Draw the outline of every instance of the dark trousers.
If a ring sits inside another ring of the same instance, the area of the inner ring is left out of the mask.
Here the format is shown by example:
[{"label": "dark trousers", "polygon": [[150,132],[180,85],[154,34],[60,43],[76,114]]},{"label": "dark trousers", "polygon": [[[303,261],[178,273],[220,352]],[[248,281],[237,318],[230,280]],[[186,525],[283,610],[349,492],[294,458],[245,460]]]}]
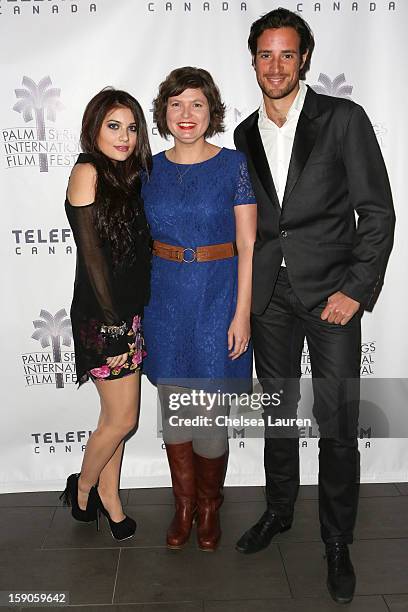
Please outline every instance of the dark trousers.
[{"label": "dark trousers", "polygon": [[273,418],[296,418],[297,406],[300,396],[301,359],[305,336],[308,343],[313,380],[313,413],[319,426],[319,512],[322,538],[325,543],[340,541],[346,543],[352,542],[358,503],[359,487],[359,455],[357,439],[361,339],[361,316],[358,312],[345,327],[320,320],[320,316],[326,304],[322,303],[311,311],[306,310],[294,293],[289,282],[286,268],[281,267],[271,301],[263,315],[252,315],[252,331],[257,375],[264,393],[281,393],[282,401],[278,407],[265,408],[265,438],[264,461],[268,508],[291,522],[299,485],[299,441],[297,431],[272,428],[267,427],[268,414]]}]

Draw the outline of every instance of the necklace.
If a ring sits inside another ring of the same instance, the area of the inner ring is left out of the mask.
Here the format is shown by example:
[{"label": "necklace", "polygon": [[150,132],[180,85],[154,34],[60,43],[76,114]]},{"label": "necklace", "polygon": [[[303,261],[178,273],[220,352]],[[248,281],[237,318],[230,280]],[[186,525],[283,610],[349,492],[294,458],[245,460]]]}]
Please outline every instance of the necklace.
[{"label": "necklace", "polygon": [[193,164],[188,165],[187,169],[182,172],[181,173],[177,164],[176,164],[177,178],[177,180],[179,184],[183,183],[183,178],[191,169],[193,165]]},{"label": "necklace", "polygon": [[174,162],[177,174],[177,181],[180,185],[181,184],[183,183],[183,179],[188,172],[190,171],[193,166],[194,165],[199,162],[199,158],[203,155],[202,154],[201,152],[200,154],[192,163],[187,165],[186,169],[180,172],[179,165],[186,165],[184,164],[178,164],[175,160]]}]

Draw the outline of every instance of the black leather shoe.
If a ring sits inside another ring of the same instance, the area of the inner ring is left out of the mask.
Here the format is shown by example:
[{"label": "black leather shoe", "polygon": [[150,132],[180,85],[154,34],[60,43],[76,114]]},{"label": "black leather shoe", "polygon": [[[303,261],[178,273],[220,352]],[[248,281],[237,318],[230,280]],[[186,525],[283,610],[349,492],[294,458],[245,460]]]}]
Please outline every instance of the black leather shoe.
[{"label": "black leather shoe", "polygon": [[256,524],[243,534],[236,544],[236,550],[242,553],[247,554],[255,553],[269,546],[272,539],[276,534],[289,530],[292,524],[286,521],[285,521],[276,514],[267,510]]},{"label": "black leather shoe", "polygon": [[336,543],[326,545],[326,554],[328,569],[327,586],[332,599],[336,602],[346,604],[352,601],[355,589],[356,582],[356,578],[353,566],[350,559],[348,545],[337,541]]}]

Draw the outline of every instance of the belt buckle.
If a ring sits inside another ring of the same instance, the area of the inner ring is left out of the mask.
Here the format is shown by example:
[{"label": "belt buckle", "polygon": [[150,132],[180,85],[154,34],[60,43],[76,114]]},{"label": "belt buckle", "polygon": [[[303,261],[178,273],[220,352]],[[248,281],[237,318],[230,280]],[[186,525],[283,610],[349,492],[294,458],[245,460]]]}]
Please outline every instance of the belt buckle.
[{"label": "belt buckle", "polygon": [[[195,249],[191,248],[185,248],[184,247],[183,252],[182,262],[187,263],[192,263],[197,260],[197,254]],[[192,252],[193,256],[193,258],[191,259],[187,259],[186,260],[185,255],[187,251],[188,251]]]}]

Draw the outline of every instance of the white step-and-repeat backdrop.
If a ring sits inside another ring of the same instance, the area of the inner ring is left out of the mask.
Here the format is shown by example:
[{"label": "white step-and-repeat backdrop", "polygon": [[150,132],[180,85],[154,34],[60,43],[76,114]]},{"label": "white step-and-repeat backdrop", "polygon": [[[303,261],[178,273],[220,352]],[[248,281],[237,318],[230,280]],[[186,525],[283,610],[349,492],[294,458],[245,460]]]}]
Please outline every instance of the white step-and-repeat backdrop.
[{"label": "white step-and-repeat backdrop", "polygon": [[[260,97],[246,45],[250,24],[263,13],[280,5],[299,12],[310,24],[316,36],[316,48],[307,83],[325,94],[348,97],[363,105],[371,119],[390,174],[397,211],[396,240],[383,292],[374,312],[363,319],[362,374],[365,378],[402,378],[407,376],[408,335],[405,324],[408,294],[406,285],[408,216],[406,204],[407,131],[406,110],[406,82],[408,3],[404,0],[315,1],[217,0],[204,1],[162,0],[0,0],[1,95],[0,99],[1,291],[0,314],[2,324],[1,363],[0,492],[61,489],[67,474],[79,469],[84,446],[98,416],[98,397],[91,383],[76,390],[73,347],[68,318],[75,267],[75,249],[63,207],[67,179],[79,150],[79,129],[84,106],[93,95],[106,85],[129,90],[142,104],[149,124],[153,153],[170,146],[158,136],[152,121],[151,102],[162,79],[175,67],[186,65],[200,66],[212,72],[228,107],[226,134],[214,142],[233,147],[233,128],[259,105]],[[156,401],[154,388],[144,381],[139,432],[127,443],[121,486],[164,486],[170,483],[163,445],[156,431]],[[406,438],[378,439],[369,410],[361,427],[362,477],[364,482],[408,481],[408,446]],[[228,485],[263,484],[262,440],[246,438],[244,428],[231,431]],[[302,483],[316,483],[317,461],[316,438],[307,436],[302,441]],[[304,375],[311,374],[306,346],[303,358]]]}]

